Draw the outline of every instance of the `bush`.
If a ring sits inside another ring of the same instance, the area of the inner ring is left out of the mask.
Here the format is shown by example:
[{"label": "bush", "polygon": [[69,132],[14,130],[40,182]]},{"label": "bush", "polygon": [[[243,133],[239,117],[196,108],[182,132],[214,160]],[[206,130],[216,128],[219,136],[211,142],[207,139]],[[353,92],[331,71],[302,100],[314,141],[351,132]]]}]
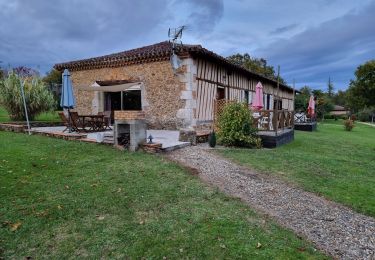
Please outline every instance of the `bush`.
[{"label": "bush", "polygon": [[367,122],[372,120],[371,119],[374,114],[375,117],[375,108],[364,108],[364,109],[358,112],[357,115],[358,119],[363,122]]},{"label": "bush", "polygon": [[352,131],[352,129],[353,129],[355,125],[354,126],[354,121],[350,119],[346,119],[344,122],[344,127],[346,131]]},{"label": "bush", "polygon": [[55,106],[55,101],[52,94],[45,86],[42,81],[38,76],[26,77],[25,78],[18,76],[15,72],[11,72],[4,80],[0,82],[0,103],[8,113],[12,120],[24,120],[25,116],[22,96],[21,93],[21,82],[24,81],[24,91],[28,113],[29,119],[31,120],[35,118],[39,114],[50,110]]},{"label": "bush", "polygon": [[343,120],[347,120],[349,117],[349,115],[339,115],[338,118]]},{"label": "bush", "polygon": [[325,114],[324,117],[324,119],[334,119],[337,117],[335,115],[329,114]]},{"label": "bush", "polygon": [[218,140],[221,144],[228,146],[249,147],[254,147],[261,148],[261,139],[256,135],[257,131],[257,128],[253,127],[253,119],[252,115],[250,111],[246,105],[241,103],[230,103],[225,106],[222,113],[218,119],[218,130],[217,134]]}]

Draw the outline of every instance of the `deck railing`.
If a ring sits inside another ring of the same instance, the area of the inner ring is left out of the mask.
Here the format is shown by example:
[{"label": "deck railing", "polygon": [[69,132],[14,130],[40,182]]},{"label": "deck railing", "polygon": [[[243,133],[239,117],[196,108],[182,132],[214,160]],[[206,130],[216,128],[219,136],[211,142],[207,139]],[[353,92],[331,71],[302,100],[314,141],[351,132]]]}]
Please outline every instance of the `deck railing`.
[{"label": "deck railing", "polygon": [[312,123],[318,121],[316,120],[316,116],[315,114],[311,116],[311,115],[306,114],[303,112],[296,112],[294,115],[294,123],[298,124],[298,123],[302,124],[307,123]]},{"label": "deck railing", "polygon": [[[260,110],[258,111],[252,111],[254,119],[253,123],[254,127],[258,128],[258,131],[275,131],[275,132],[283,130],[289,128],[289,129],[294,128],[294,111],[286,110]],[[217,131],[217,120],[220,116],[225,106],[230,103],[237,102],[223,99],[215,101],[214,106],[214,126]]]},{"label": "deck railing", "polygon": [[261,111],[257,111],[253,112],[254,122],[254,126],[258,128],[258,131],[277,131],[287,129],[292,129],[294,126],[294,111],[284,110],[259,110]]}]

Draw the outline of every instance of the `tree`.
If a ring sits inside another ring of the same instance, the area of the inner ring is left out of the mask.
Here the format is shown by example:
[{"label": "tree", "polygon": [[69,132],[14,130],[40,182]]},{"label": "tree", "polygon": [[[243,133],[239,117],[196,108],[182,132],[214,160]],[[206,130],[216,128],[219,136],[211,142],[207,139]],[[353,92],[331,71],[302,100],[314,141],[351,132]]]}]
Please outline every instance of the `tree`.
[{"label": "tree", "polygon": [[313,90],[312,93],[314,95],[316,102],[316,112],[317,116],[324,120],[324,115],[329,112],[332,111],[333,107],[332,101],[328,95],[328,93],[324,93],[323,91],[319,90]]},{"label": "tree", "polygon": [[31,68],[29,68],[24,66],[21,66],[13,68],[13,72],[19,76],[23,78],[30,77],[39,76],[39,72]]},{"label": "tree", "polygon": [[45,85],[51,86],[57,84],[59,85],[62,84],[62,73],[60,71],[53,69],[52,69],[45,75],[47,76],[43,77],[43,82],[47,84]]},{"label": "tree", "polygon": [[295,110],[297,111],[301,111],[306,112],[307,110],[309,99],[312,93],[312,89],[310,87],[306,86],[305,86],[300,89],[300,93],[297,93],[295,99]]},{"label": "tree", "polygon": [[337,90],[339,91],[332,97],[332,102],[337,105],[344,106],[348,105],[347,104],[347,95],[346,91],[341,90]]},{"label": "tree", "polygon": [[334,87],[332,82],[331,81],[331,80],[329,76],[328,87],[327,91],[328,97],[332,98],[334,95]]},{"label": "tree", "polygon": [[305,86],[300,89],[300,93],[296,95],[295,102],[295,107],[296,111],[300,111],[307,112],[310,96],[313,95],[315,99],[315,112],[317,116],[323,119],[324,119],[324,115],[332,110],[333,108],[332,100],[331,99],[328,95],[328,93],[326,93],[321,90],[312,90],[309,86]]},{"label": "tree", "polygon": [[55,103],[53,96],[49,90],[45,86],[40,77],[36,76],[26,76],[22,77],[12,70],[4,80],[0,81],[0,103],[7,111],[9,115],[12,120],[24,120],[25,116],[22,97],[21,92],[21,84],[25,85],[24,86],[24,90],[28,113],[29,117],[31,120],[36,116],[42,112],[48,111],[52,109]]},{"label": "tree", "polygon": [[359,66],[358,66],[355,72],[356,79],[351,81],[347,93],[347,100],[350,107],[353,111],[358,111],[367,107],[371,107],[375,106],[375,60],[371,60]]},{"label": "tree", "polygon": [[[267,65],[267,61],[265,59],[261,58],[252,58],[248,53],[242,54],[237,53],[237,54],[227,57],[227,60],[237,65],[249,70],[253,72],[267,77],[272,79],[277,80],[277,74],[275,71],[274,67],[270,65]],[[286,84],[286,81],[282,78],[280,76],[280,83],[285,84]]]},{"label": "tree", "polygon": [[[53,69],[51,69],[46,75],[43,79],[43,81],[47,87],[52,93],[55,99],[56,100],[60,100],[61,96],[61,90],[62,78],[62,74],[60,71]],[[60,109],[59,104],[60,103],[56,102],[56,109]]]}]

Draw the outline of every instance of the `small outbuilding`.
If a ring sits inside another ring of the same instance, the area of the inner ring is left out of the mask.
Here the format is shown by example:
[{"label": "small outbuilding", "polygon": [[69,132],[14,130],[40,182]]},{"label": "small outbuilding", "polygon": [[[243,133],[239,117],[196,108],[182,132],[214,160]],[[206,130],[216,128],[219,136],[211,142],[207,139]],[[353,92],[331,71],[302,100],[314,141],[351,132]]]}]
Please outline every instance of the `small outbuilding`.
[{"label": "small outbuilding", "polygon": [[331,113],[329,114],[338,116],[343,115],[349,115],[350,113],[351,112],[344,107],[339,105],[334,105],[334,107],[332,111],[329,112]]}]

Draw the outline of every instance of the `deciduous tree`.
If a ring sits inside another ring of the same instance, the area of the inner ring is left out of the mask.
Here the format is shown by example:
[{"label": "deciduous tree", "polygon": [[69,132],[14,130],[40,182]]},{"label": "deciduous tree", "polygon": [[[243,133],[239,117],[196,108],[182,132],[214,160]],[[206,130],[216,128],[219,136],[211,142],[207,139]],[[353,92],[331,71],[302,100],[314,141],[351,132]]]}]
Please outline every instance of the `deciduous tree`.
[{"label": "deciduous tree", "polygon": [[351,81],[347,93],[347,100],[350,107],[353,111],[358,111],[367,107],[371,107],[375,106],[375,60],[371,60],[361,65],[356,69],[355,73],[356,79]]},{"label": "deciduous tree", "polygon": [[[241,66],[251,71],[256,73],[267,77],[272,79],[277,80],[277,74],[275,71],[274,67],[270,65],[268,65],[266,60],[262,58],[253,58],[247,53],[243,54],[237,53],[237,54],[227,57],[228,60],[233,63],[239,66]],[[286,84],[286,82],[281,76],[280,78],[280,83],[285,84]]]}]

